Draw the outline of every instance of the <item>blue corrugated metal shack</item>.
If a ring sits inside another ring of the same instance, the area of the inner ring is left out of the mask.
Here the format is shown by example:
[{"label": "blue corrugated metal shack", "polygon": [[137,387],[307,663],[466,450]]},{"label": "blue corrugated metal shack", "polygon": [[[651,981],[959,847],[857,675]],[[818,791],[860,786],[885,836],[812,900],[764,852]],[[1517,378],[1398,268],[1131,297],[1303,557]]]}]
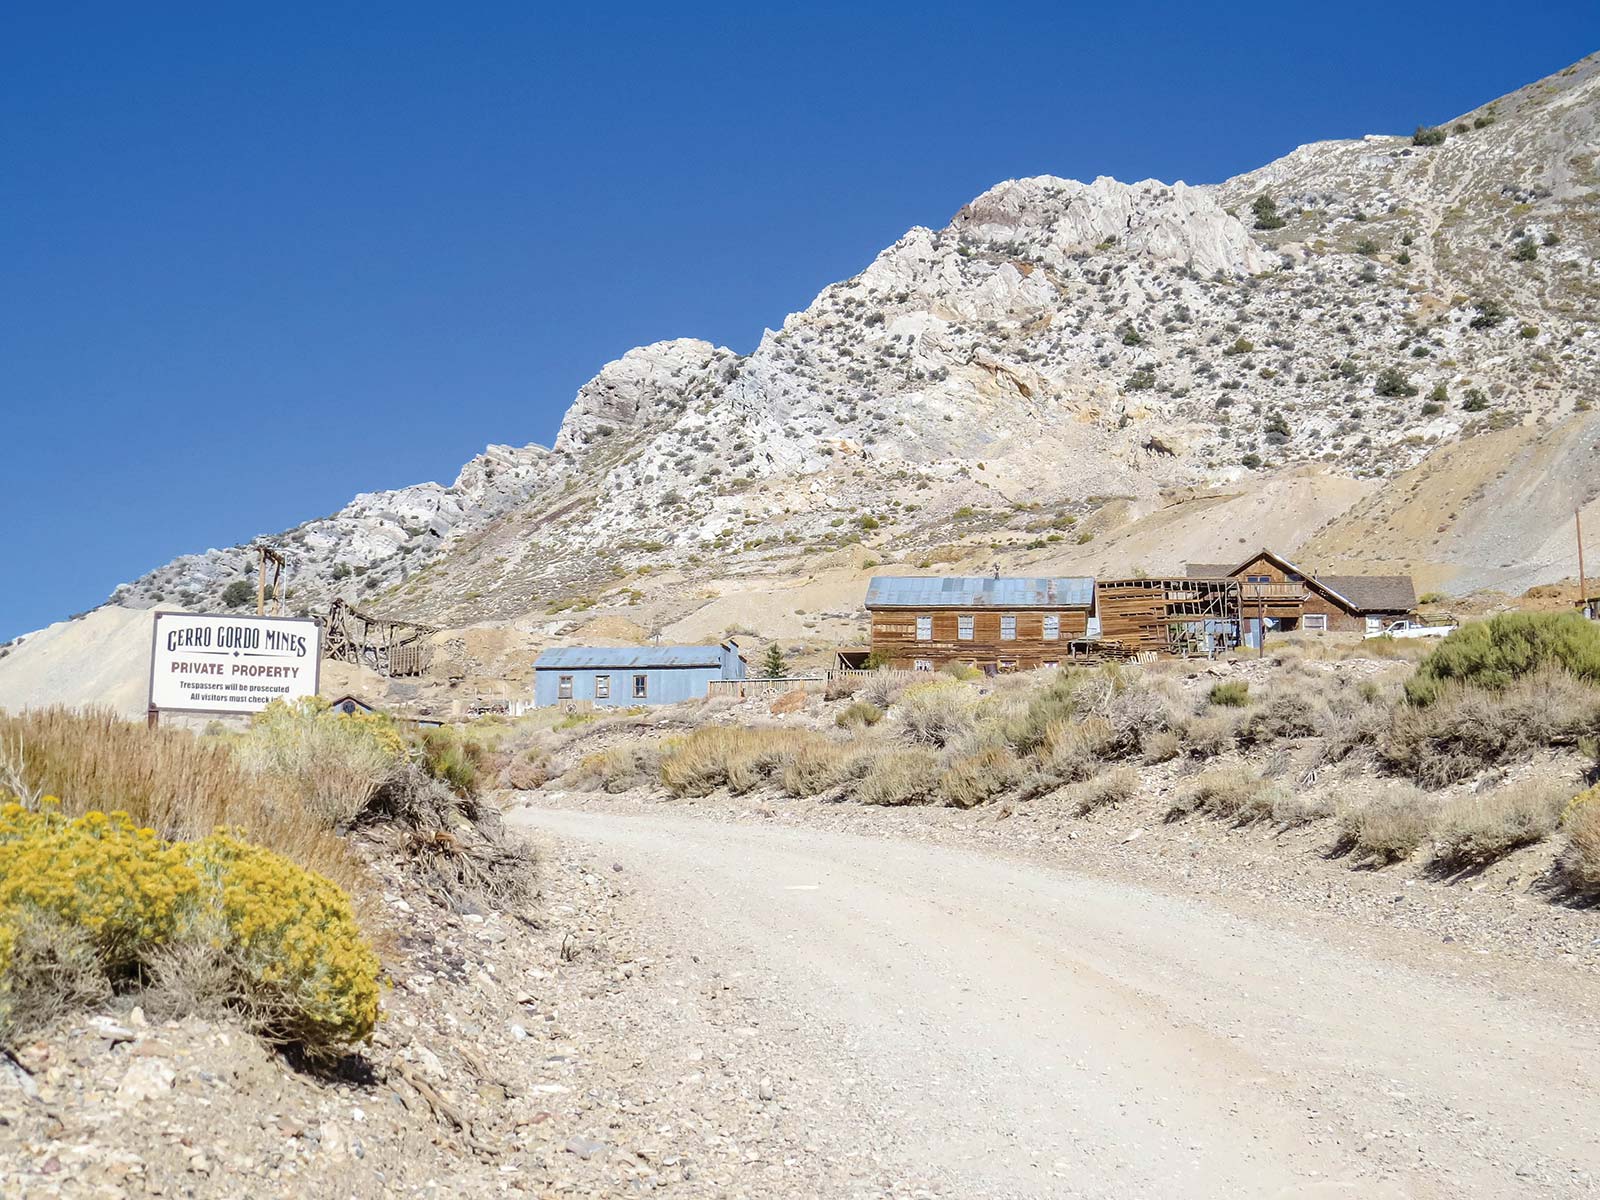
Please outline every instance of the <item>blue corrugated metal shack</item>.
[{"label": "blue corrugated metal shack", "polygon": [[535,661],[535,701],[540,707],[588,700],[597,706],[663,705],[706,696],[709,681],[745,679],[747,667],[735,641],[729,640],[719,644],[695,646],[597,647],[555,647],[544,650]]}]

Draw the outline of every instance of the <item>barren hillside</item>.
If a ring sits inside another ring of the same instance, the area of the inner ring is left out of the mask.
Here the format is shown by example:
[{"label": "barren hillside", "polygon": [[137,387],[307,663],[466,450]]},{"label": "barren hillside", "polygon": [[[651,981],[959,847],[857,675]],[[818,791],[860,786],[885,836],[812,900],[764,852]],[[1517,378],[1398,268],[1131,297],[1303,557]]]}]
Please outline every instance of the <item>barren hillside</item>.
[{"label": "barren hillside", "polygon": [[[1315,566],[1409,566],[1432,586],[1521,588],[1571,572],[1556,525],[1600,491],[1591,406],[1600,387],[1600,336],[1587,317],[1600,293],[1599,57],[1593,57],[1426,133],[1312,143],[1258,170],[1213,186],[1040,177],[1003,182],[964,206],[943,229],[914,228],[854,277],[829,287],[744,356],[692,339],[645,346],[604,367],[578,394],[551,448],[492,446],[454,481],[360,496],[346,509],[273,538],[291,556],[297,606],[315,608],[336,592],[450,624],[599,608],[646,630],[682,622],[729,587],[783,590],[793,580],[891,557],[910,566],[1001,560],[1010,569],[1168,568],[1265,542],[1313,557]],[[244,546],[182,557],[117,590],[119,604],[209,604],[250,562]]]}]

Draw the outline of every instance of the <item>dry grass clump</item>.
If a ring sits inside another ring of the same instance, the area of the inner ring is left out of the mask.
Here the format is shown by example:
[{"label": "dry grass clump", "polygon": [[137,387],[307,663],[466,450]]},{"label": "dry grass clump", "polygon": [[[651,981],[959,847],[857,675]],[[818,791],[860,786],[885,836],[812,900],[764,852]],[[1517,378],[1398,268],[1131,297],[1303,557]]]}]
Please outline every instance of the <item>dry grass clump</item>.
[{"label": "dry grass clump", "polygon": [[801,797],[821,795],[860,779],[870,765],[872,752],[853,743],[841,743],[820,738],[800,744],[785,757],[778,775],[779,785],[787,795]]},{"label": "dry grass clump", "polygon": [[1098,773],[1103,763],[1117,747],[1116,734],[1109,721],[1101,717],[1090,717],[1078,720],[1056,720],[1047,727],[1042,743],[1035,750],[1042,780],[1053,785],[1070,783],[1087,779]]},{"label": "dry grass clump", "polygon": [[1166,762],[1178,757],[1182,753],[1183,745],[1180,735],[1175,730],[1160,730],[1151,733],[1144,739],[1143,752],[1144,761],[1151,764]]},{"label": "dry grass clump", "polygon": [[1394,781],[1384,786],[1374,795],[1345,804],[1339,809],[1340,848],[1355,854],[1357,858],[1385,864],[1403,860],[1415,853],[1429,837],[1436,807],[1417,787]]},{"label": "dry grass clump", "polygon": [[1565,843],[1556,863],[1558,877],[1572,892],[1588,896],[1600,896],[1600,785],[1583,792],[1569,804],[1561,823],[1565,836]]},{"label": "dry grass clump", "polygon": [[1008,748],[1001,745],[988,747],[954,758],[945,769],[939,782],[939,795],[946,803],[957,807],[968,808],[985,802],[1015,786],[1021,774],[1022,767]]},{"label": "dry grass clump", "polygon": [[1274,805],[1282,793],[1278,786],[1254,771],[1242,766],[1221,766],[1202,772],[1194,783],[1194,800],[1197,808],[1210,815],[1235,821],[1242,824],[1265,819],[1272,815]]},{"label": "dry grass clump", "polygon": [[1118,767],[1096,777],[1072,785],[1062,793],[1075,816],[1083,817],[1099,810],[1123,803],[1131,799],[1138,792],[1139,778],[1137,771],[1130,767]]},{"label": "dry grass clump", "polygon": [[1182,727],[1182,740],[1190,753],[1199,758],[1215,757],[1233,747],[1237,732],[1238,718],[1218,713],[1189,719]]},{"label": "dry grass clump", "polygon": [[233,829],[361,896],[368,888],[368,876],[322,818],[307,811],[294,782],[246,769],[225,739],[201,738],[181,729],[154,729],[121,719],[104,710],[76,711],[52,708],[0,716],[0,751],[12,767],[0,781],[0,794],[10,789],[26,802],[47,794],[60,798],[61,811],[70,816],[95,811],[121,811],[170,840],[194,840],[221,828]]},{"label": "dry grass clump", "polygon": [[1600,728],[1600,690],[1559,669],[1548,668],[1518,679],[1498,690],[1453,683],[1440,686],[1426,705],[1400,704],[1394,711],[1389,726],[1377,744],[1378,755],[1386,764],[1427,786],[1438,787],[1465,779],[1483,768],[1520,758],[1540,746],[1570,744]]},{"label": "dry grass clump", "polygon": [[928,673],[882,668],[865,677],[856,695],[885,711],[896,702],[907,688],[927,681]]},{"label": "dry grass clump", "polygon": [[1570,789],[1555,780],[1535,780],[1480,794],[1465,796],[1447,803],[1439,810],[1434,828],[1432,863],[1441,870],[1457,871],[1486,866],[1520,847],[1544,840],[1555,831],[1570,797]]},{"label": "dry grass clump", "polygon": [[1279,740],[1307,738],[1326,733],[1333,722],[1329,709],[1306,678],[1302,677],[1291,682],[1272,686],[1238,726],[1237,737],[1244,745],[1259,745]]},{"label": "dry grass clump", "polygon": [[1249,683],[1243,680],[1229,680],[1218,682],[1211,687],[1207,696],[1208,704],[1225,707],[1243,707],[1249,703]]},{"label": "dry grass clump", "polygon": [[1274,824],[1286,829],[1307,825],[1334,816],[1336,809],[1330,797],[1281,787],[1272,804],[1271,817]]},{"label": "dry grass clump", "polygon": [[866,700],[856,700],[839,712],[834,720],[838,728],[849,729],[875,726],[884,716],[883,710]]},{"label": "dry grass clump", "polygon": [[925,683],[906,688],[894,706],[894,715],[905,737],[914,743],[936,747],[945,747],[972,733],[976,726],[978,699],[972,688],[958,681],[950,680]]},{"label": "dry grass clump", "polygon": [[290,704],[278,700],[256,715],[234,747],[240,762],[256,775],[290,783],[308,813],[331,829],[346,825],[368,804],[380,786],[406,757],[406,745],[392,723],[375,716],[335,714],[317,699],[306,699]]},{"label": "dry grass clump", "polygon": [[580,791],[603,791],[614,794],[649,785],[657,778],[660,767],[659,752],[654,745],[647,743],[634,743],[614,746],[584,757],[563,779],[564,785]]},{"label": "dry grass clump", "polygon": [[939,754],[927,747],[892,749],[875,756],[855,790],[855,798],[861,803],[886,806],[930,803],[938,796],[942,767]]},{"label": "dry grass clump", "polygon": [[742,728],[710,725],[693,731],[686,737],[668,742],[661,753],[659,776],[662,785],[674,796],[706,796],[721,786],[736,794],[746,793],[777,774],[802,749],[828,740],[814,732],[773,727]]}]

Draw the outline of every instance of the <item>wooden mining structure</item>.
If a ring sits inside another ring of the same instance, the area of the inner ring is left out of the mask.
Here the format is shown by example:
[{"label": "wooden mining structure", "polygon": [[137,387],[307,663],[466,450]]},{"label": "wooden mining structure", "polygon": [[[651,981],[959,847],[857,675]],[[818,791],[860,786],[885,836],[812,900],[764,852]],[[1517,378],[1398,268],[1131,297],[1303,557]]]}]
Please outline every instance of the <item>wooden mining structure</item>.
[{"label": "wooden mining structure", "polygon": [[1210,638],[1236,647],[1241,641],[1242,585],[1237,579],[1204,579],[1177,577],[1097,579],[1096,600],[1101,639],[1130,651],[1174,655],[1205,654]]},{"label": "wooden mining structure", "polygon": [[360,609],[342,598],[337,598],[332,603],[324,623],[324,653],[326,657],[370,668],[385,676],[396,677],[418,676],[426,671],[432,660],[433,646],[427,639],[441,628],[415,621],[381,616]]}]

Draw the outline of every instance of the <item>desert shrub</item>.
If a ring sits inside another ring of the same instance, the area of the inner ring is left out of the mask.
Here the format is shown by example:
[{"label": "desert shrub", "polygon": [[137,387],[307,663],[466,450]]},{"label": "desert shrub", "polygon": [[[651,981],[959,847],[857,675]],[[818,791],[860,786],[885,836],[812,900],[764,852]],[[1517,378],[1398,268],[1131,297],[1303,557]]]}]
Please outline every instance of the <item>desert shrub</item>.
[{"label": "desert shrub", "polygon": [[476,793],[485,755],[483,746],[452,727],[439,727],[422,730],[415,739],[415,750],[422,765],[429,774],[445,783],[460,795],[467,796]]},{"label": "desert shrub", "polygon": [[1427,839],[1433,820],[1435,805],[1413,786],[1396,782],[1385,785],[1374,795],[1349,801],[1339,807],[1340,845],[1360,859],[1386,864],[1409,858]]},{"label": "desert shrub", "polygon": [[939,794],[945,802],[957,807],[969,808],[987,801],[1013,787],[1020,776],[1021,766],[1008,748],[1001,745],[988,747],[955,758],[944,772],[939,784]]},{"label": "desert shrub", "polygon": [[1328,708],[1313,691],[1291,683],[1271,687],[1238,726],[1237,737],[1243,745],[1261,745],[1280,740],[1312,737],[1326,732],[1332,722]]},{"label": "desert shrub", "polygon": [[830,678],[825,686],[824,698],[828,701],[834,701],[855,696],[862,688],[864,681],[861,676],[852,674],[839,674]]},{"label": "desert shrub", "polygon": [[891,749],[874,757],[855,790],[855,798],[862,803],[874,805],[900,805],[930,803],[938,797],[942,769],[939,753],[924,747]]},{"label": "desert shrub", "polygon": [[581,791],[603,791],[614,794],[647,785],[655,780],[660,770],[659,756],[655,746],[648,744],[617,745],[586,756],[564,778],[565,785]]},{"label": "desert shrub", "polygon": [[1233,746],[1237,730],[1237,720],[1218,714],[1192,718],[1185,723],[1182,730],[1182,738],[1190,753],[1197,757],[1212,757],[1224,752]]},{"label": "desert shrub", "polygon": [[1270,815],[1274,824],[1286,828],[1292,828],[1305,825],[1333,816],[1336,811],[1330,797],[1284,788],[1280,788],[1273,800]]},{"label": "desert shrub", "polygon": [[1561,822],[1565,837],[1565,843],[1555,866],[1559,877],[1571,891],[1587,895],[1600,895],[1600,785],[1581,793],[1568,805]]},{"label": "desert shrub", "polygon": [[1381,761],[1427,786],[1439,787],[1464,779],[1487,766],[1514,760],[1541,746],[1570,743],[1600,727],[1600,690],[1577,680],[1562,670],[1547,668],[1494,690],[1452,682],[1438,689],[1426,705],[1398,704],[1375,746]]},{"label": "desert shrub", "polygon": [[1144,760],[1151,764],[1165,762],[1177,757],[1182,751],[1182,739],[1175,730],[1162,730],[1150,734],[1145,740],[1143,751]]},{"label": "desert shrub", "polygon": [[1208,814],[1245,823],[1269,817],[1281,792],[1277,786],[1254,771],[1241,766],[1222,766],[1203,771],[1195,780],[1194,791],[1197,807]]},{"label": "desert shrub", "polygon": [[190,865],[202,884],[197,902],[186,915],[186,937],[205,939],[232,971],[236,1005],[259,1034],[326,1054],[368,1037],[378,1017],[378,959],[356,926],[348,897],[332,882],[303,870],[273,852],[218,833],[188,848]]},{"label": "desert shrub", "polygon": [[1093,778],[1072,785],[1062,794],[1075,815],[1081,817],[1102,809],[1126,802],[1137,793],[1139,782],[1138,772],[1130,767],[1118,767]]},{"label": "desert shrub", "polygon": [[856,700],[836,715],[835,724],[841,729],[875,726],[883,717],[883,711],[866,700]]},{"label": "desert shrub", "polygon": [[[136,983],[150,963],[179,944],[190,943],[229,974],[232,1005],[263,1036],[300,1046],[312,1055],[332,1053],[369,1035],[378,1014],[377,958],[358,930],[349,899],[335,884],[267,850],[220,832],[194,843],[169,842],[120,813],[67,817],[51,806],[35,811],[10,803],[0,810],[0,995],[0,1038],[17,1033],[19,1019],[37,1019],[52,998],[57,1002]],[[103,986],[94,989],[85,977],[90,956]],[[44,952],[39,930],[51,932],[54,948]]]},{"label": "desert shrub", "polygon": [[963,682],[975,682],[984,679],[984,673],[976,667],[969,663],[952,662],[945,665],[940,669],[941,673]]},{"label": "desert shrub", "polygon": [[111,999],[114,990],[97,957],[89,931],[52,913],[29,907],[0,910],[0,1047],[12,1042],[19,1034],[46,1029],[73,1012],[99,1007]]},{"label": "desert shrub", "polygon": [[856,695],[885,711],[894,704],[908,687],[928,679],[927,673],[884,668],[879,668],[866,678]]},{"label": "desert shrub", "polygon": [[785,755],[778,775],[779,785],[787,795],[801,797],[820,795],[860,778],[870,764],[870,752],[849,743],[840,743],[821,738],[801,743]]},{"label": "desert shrub", "polygon": [[553,776],[548,754],[536,748],[529,748],[511,755],[501,769],[498,780],[500,787],[520,791],[537,790],[545,785]]},{"label": "desert shrub", "polygon": [[331,711],[322,701],[310,698],[291,703],[276,701],[255,716],[235,747],[240,760],[250,771],[290,782],[306,812],[330,828],[346,824],[367,805],[381,784],[405,757],[404,741],[388,720],[364,714],[348,715]]},{"label": "desert shrub", "polygon": [[1465,625],[1450,634],[1423,660],[1406,686],[1407,699],[1416,706],[1435,702],[1445,685],[1452,682],[1501,691],[1518,679],[1556,666],[1587,684],[1600,685],[1600,623],[1588,621],[1576,613],[1505,613],[1482,622]]},{"label": "desert shrub", "polygon": [[1249,683],[1240,679],[1216,682],[1209,690],[1207,699],[1210,704],[1225,707],[1242,707],[1249,703]]},{"label": "desert shrub", "polygon": [[661,753],[659,775],[662,785],[675,796],[704,796],[723,785],[736,794],[750,791],[773,775],[801,748],[825,739],[813,732],[772,727],[741,728],[709,725],[693,731],[687,737],[669,742]]},{"label": "desert shrub", "polygon": [[1445,804],[1438,813],[1433,836],[1433,863],[1446,870],[1460,870],[1487,865],[1518,848],[1544,840],[1555,831],[1570,797],[1570,789],[1555,781],[1536,780],[1480,794],[1464,796]]},{"label": "desert shrub", "polygon": [[1152,673],[1128,671],[1113,664],[1092,670],[1072,669],[1060,671],[1051,683],[1034,694],[1022,714],[1010,721],[1003,734],[1019,753],[1038,752],[1061,726],[1090,718],[1103,722],[1104,735],[1098,739],[1100,756],[1108,758],[1125,757],[1139,752],[1148,738],[1177,729],[1181,721],[1179,702],[1174,681]]},{"label": "desert shrub", "polygon": [[894,706],[894,714],[905,737],[915,743],[937,747],[944,747],[972,732],[976,724],[977,696],[971,687],[956,681],[940,681],[915,685],[906,689]]},{"label": "desert shrub", "polygon": [[1057,785],[1085,780],[1097,774],[1115,746],[1116,734],[1109,722],[1100,716],[1075,720],[1065,719],[1052,722],[1036,752],[1042,782]]}]

